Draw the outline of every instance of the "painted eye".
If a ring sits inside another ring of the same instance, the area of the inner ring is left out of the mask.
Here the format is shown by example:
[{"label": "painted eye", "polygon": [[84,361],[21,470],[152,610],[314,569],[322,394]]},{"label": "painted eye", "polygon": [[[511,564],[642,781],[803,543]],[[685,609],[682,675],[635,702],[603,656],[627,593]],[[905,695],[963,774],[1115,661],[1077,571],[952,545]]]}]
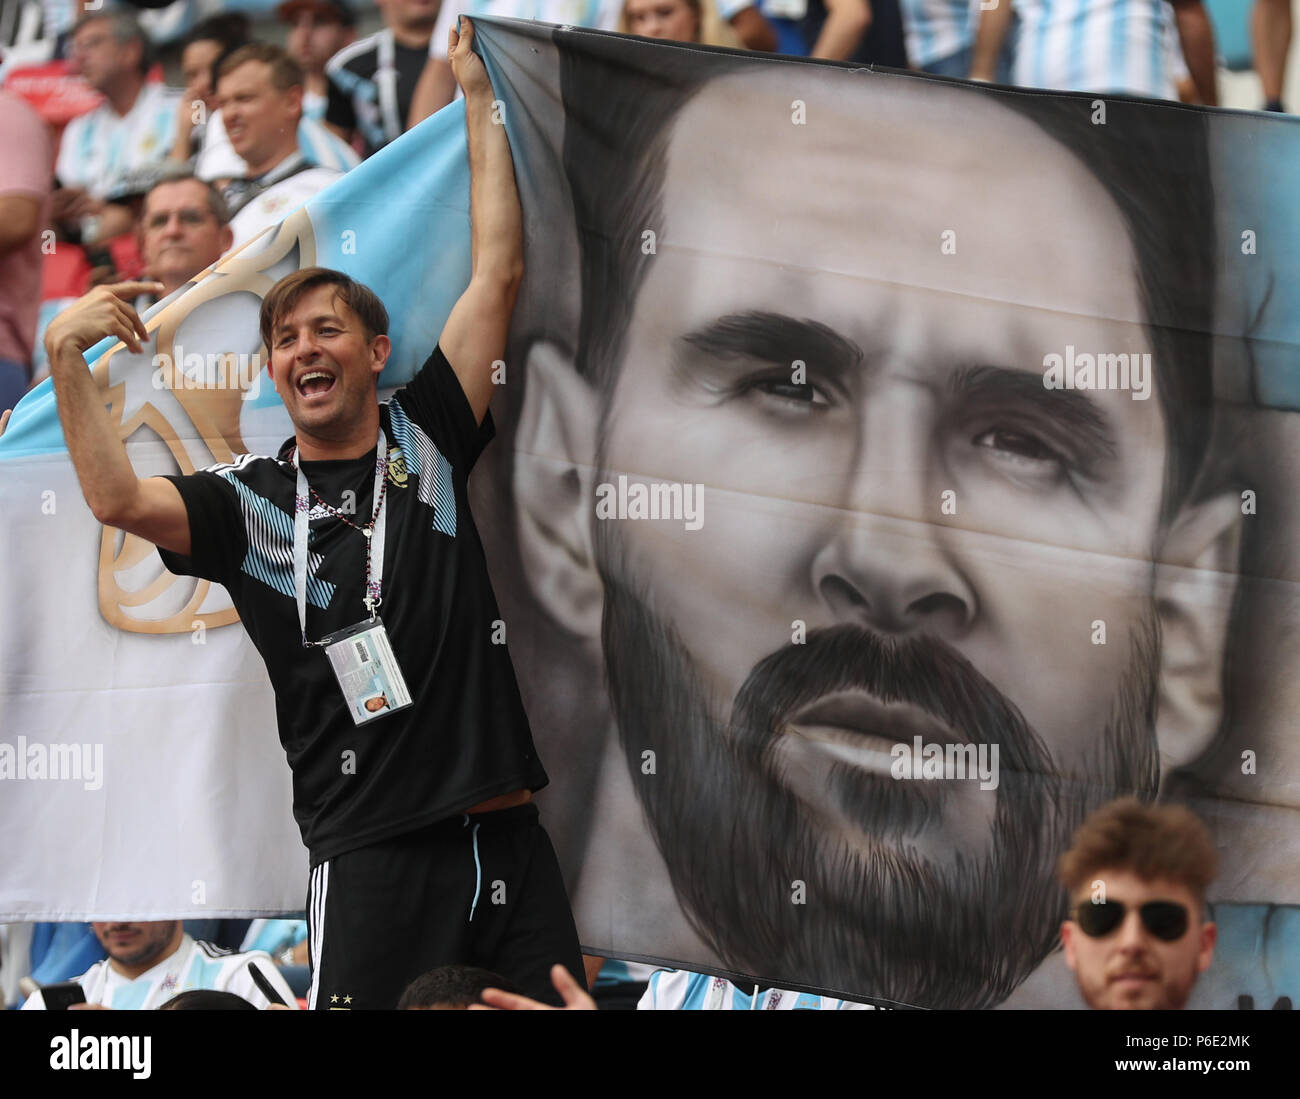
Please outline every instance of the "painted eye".
[{"label": "painted eye", "polygon": [[758,379],[750,383],[746,388],[781,400],[813,407],[829,407],[830,401],[820,388],[810,383],[793,383],[786,377],[769,378]]},{"label": "painted eye", "polygon": [[1023,432],[1001,428],[994,428],[975,437],[973,441],[974,445],[1012,456],[1023,461],[1038,462],[1061,462],[1061,456],[1035,436]]}]

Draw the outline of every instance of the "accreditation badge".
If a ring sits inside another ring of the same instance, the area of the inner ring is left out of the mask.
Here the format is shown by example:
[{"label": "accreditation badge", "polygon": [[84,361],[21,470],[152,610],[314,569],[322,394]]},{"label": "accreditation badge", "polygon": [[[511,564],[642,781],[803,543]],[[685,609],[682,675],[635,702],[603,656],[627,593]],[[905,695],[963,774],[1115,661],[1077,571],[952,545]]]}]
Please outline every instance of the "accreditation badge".
[{"label": "accreditation badge", "polygon": [[381,619],[368,619],[327,636],[319,643],[325,651],[355,725],[362,725],[412,705],[412,700]]}]

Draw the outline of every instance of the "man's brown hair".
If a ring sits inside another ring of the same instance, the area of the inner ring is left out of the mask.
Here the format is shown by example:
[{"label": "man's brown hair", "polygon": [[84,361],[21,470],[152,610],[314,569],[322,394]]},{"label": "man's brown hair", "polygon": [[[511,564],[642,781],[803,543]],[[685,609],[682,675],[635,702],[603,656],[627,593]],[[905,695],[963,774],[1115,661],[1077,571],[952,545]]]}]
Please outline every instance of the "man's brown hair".
[{"label": "man's brown hair", "polygon": [[281,279],[268,291],[262,302],[259,321],[262,340],[268,351],[272,348],[272,338],[275,327],[284,316],[288,314],[307,291],[317,286],[328,285],[335,287],[335,299],[348,306],[360,318],[368,339],[387,334],[389,319],[384,305],[372,290],[339,271],[321,267],[307,267],[294,272]]},{"label": "man's brown hair", "polygon": [[1182,806],[1151,806],[1129,797],[1106,804],[1089,815],[1075,832],[1071,848],[1059,858],[1058,869],[1060,881],[1072,895],[1099,871],[1128,871],[1146,881],[1163,878],[1183,885],[1203,904],[1206,891],[1217,870],[1217,856],[1207,829],[1195,814]]},{"label": "man's brown hair", "polygon": [[220,62],[217,72],[218,79],[244,64],[252,61],[263,62],[269,66],[271,83],[279,91],[284,92],[295,86],[303,86],[305,78],[301,66],[281,47],[268,43],[252,42],[235,49]]}]

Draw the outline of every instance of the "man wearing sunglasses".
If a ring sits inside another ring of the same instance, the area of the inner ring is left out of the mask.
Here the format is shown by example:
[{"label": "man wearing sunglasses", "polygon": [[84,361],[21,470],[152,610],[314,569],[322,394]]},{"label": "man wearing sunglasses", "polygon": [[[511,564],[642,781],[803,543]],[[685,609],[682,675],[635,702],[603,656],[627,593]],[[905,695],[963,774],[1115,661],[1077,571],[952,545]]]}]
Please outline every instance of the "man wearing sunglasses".
[{"label": "man wearing sunglasses", "polygon": [[1206,828],[1188,809],[1173,806],[1153,807],[1129,798],[1109,803],[1092,813],[1075,833],[1073,845],[1060,859],[1060,877],[1071,898],[1070,916],[1062,923],[1061,934],[1067,965],[1075,973],[1081,994],[1090,1007],[1098,1009],[1182,1009],[1186,1004],[1196,979],[1210,965],[1217,936],[1216,924],[1205,920],[1205,894],[1216,870],[1216,854]]}]

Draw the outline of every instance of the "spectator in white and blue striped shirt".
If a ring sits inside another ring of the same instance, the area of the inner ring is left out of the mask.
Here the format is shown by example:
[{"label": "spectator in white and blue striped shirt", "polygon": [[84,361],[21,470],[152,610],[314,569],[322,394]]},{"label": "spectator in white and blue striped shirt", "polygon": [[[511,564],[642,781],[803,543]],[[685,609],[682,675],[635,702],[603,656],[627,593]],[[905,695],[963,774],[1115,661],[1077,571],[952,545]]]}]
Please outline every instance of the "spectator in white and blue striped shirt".
[{"label": "spectator in white and blue striped shirt", "polygon": [[[900,0],[908,58],[913,68],[937,75],[966,79],[971,72],[977,23],[979,14],[979,0]],[[998,83],[1011,83],[1012,35],[1008,35],[1002,51],[995,76]]]},{"label": "spectator in white and blue striped shirt", "polygon": [[153,61],[152,50],[138,22],[127,12],[105,10],[86,13],[78,22],[71,37],[71,57],[76,70],[106,99],[99,107],[70,121],[62,135],[55,172],[61,186],[54,195],[53,219],[83,243],[107,239],[133,227],[130,210],[104,201],[111,188],[129,172],[163,161],[172,147],[179,91],[145,81]]},{"label": "spectator in white and blue striped shirt", "polygon": [[981,11],[972,74],[977,79],[993,79],[992,60],[1003,41],[1014,10],[1020,23],[1013,69],[1013,81],[1019,86],[1105,93],[1119,93],[1169,99],[1176,98],[1175,74],[1166,42],[1175,18],[1189,69],[1203,102],[1215,103],[1213,37],[1201,0],[998,0],[993,7]]},{"label": "spectator in white and blue striped shirt", "polygon": [[874,1010],[873,1005],[781,989],[761,989],[755,986],[752,992],[746,992],[726,979],[680,970],[660,969],[651,974],[647,988],[637,1007],[641,1010]]}]

